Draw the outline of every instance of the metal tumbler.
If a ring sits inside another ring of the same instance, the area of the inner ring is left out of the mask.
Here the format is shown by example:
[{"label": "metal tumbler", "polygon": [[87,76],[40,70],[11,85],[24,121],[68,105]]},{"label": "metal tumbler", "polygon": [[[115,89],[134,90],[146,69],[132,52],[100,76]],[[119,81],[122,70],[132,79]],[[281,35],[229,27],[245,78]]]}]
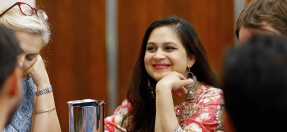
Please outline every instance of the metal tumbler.
[{"label": "metal tumbler", "polygon": [[78,100],[66,102],[69,104],[69,131],[72,132],[104,132],[104,104],[107,102],[103,100],[98,100],[86,99],[84,100]]}]

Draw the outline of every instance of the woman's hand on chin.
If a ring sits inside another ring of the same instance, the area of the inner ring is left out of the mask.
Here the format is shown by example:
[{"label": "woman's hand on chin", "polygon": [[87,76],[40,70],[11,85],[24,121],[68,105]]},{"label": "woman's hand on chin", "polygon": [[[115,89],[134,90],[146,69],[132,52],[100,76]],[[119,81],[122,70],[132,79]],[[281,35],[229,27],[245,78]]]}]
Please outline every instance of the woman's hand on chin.
[{"label": "woman's hand on chin", "polygon": [[37,59],[33,65],[27,70],[26,69],[25,74],[26,78],[29,78],[29,75],[30,73],[33,79],[34,84],[37,86],[38,90],[44,89],[45,88],[50,85],[50,83],[48,75],[44,65],[44,63],[41,56],[39,54],[36,59]]},{"label": "woman's hand on chin", "polygon": [[160,92],[162,90],[168,90],[173,92],[171,93],[178,95],[180,97],[181,95],[180,90],[183,94],[187,94],[187,90],[183,87],[186,86],[187,86],[193,83],[193,80],[189,79],[187,79],[181,74],[177,72],[173,71],[174,72],[169,73],[166,75],[159,81],[158,82],[156,86],[156,90]]}]

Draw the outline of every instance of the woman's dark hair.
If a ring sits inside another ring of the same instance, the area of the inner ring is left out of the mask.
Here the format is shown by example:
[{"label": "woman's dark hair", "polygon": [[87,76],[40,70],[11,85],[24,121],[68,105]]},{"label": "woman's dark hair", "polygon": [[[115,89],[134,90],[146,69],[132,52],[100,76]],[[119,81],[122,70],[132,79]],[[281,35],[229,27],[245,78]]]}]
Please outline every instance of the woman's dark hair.
[{"label": "woman's dark hair", "polygon": [[[287,117],[286,113],[287,107],[287,80],[286,82],[287,74],[287,39],[276,36],[256,36],[240,47],[230,50],[226,53],[224,61],[224,68],[222,88],[224,93],[225,103],[225,107],[228,114],[229,120],[237,132],[256,132],[254,131],[267,132],[271,131],[278,132],[287,131],[286,122]],[[269,124],[266,128],[262,124]]]},{"label": "woman's dark hair", "polygon": [[[148,132],[154,131],[156,107],[155,106],[155,99],[152,99],[151,92],[148,86],[148,77],[151,82],[151,85],[154,86],[157,82],[151,77],[150,77],[145,69],[144,63],[144,59],[145,55],[147,42],[151,33],[155,28],[164,26],[168,26],[172,27],[177,34],[186,50],[188,56],[195,55],[196,59],[194,65],[190,68],[193,73],[197,76],[198,81],[206,83],[213,86],[218,87],[219,83],[216,77],[209,64],[205,49],[201,43],[199,38],[194,28],[186,21],[175,16],[171,16],[156,21],[151,24],[147,29],[144,36],[141,47],[139,56],[134,69],[132,77],[130,81],[130,85],[127,94],[127,100],[131,103],[132,107],[128,114],[124,116],[123,121],[127,120],[129,125],[127,128],[132,132]],[[127,119],[132,115],[132,120]]]}]

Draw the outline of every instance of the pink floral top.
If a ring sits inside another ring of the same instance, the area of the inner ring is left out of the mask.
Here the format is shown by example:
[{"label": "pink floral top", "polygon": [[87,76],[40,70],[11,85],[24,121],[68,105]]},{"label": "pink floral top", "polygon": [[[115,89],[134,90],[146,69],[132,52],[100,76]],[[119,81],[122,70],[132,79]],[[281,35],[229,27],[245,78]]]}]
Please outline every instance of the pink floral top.
[{"label": "pink floral top", "polygon": [[[175,107],[176,116],[180,127],[175,131],[180,132],[211,132],[216,131],[219,127],[221,123],[221,116],[223,112],[223,107],[224,103],[222,90],[202,83],[201,89],[195,93],[195,99],[193,100],[188,99],[187,101]],[[125,126],[127,126],[127,120],[121,125],[122,120],[125,114],[127,114],[130,109],[131,111],[131,104],[127,100],[123,100],[122,105],[115,110],[114,115],[110,116],[105,119],[105,132],[126,132]]]}]

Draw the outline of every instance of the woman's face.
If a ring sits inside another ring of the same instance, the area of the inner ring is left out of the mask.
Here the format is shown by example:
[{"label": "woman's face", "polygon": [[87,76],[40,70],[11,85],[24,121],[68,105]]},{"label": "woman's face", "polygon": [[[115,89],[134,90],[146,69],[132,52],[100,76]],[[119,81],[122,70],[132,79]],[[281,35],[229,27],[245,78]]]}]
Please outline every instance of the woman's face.
[{"label": "woman's face", "polygon": [[167,74],[173,71],[179,72],[185,76],[185,75],[190,67],[194,64],[195,60],[195,59],[194,55],[188,57],[185,49],[183,45],[177,35],[175,31],[169,26],[161,26],[163,27],[158,27],[153,30],[150,35],[147,43],[145,55],[144,60],[145,68],[148,74],[157,81],[158,81],[162,78]]},{"label": "woman's face", "polygon": [[241,27],[239,31],[239,41],[242,45],[244,43],[255,35],[258,34],[265,34],[276,35],[280,35],[280,32],[278,31],[270,25],[266,23],[264,24],[267,26],[263,26],[262,29],[258,30],[260,29],[256,29],[248,28],[244,26]]},{"label": "woman's face", "polygon": [[19,56],[18,62],[19,66],[25,70],[29,69],[31,66],[36,60],[37,56],[38,56],[41,49],[43,43],[42,38],[40,35],[35,35],[28,33],[17,31],[16,30],[15,34],[20,46],[22,50],[21,54]]}]

